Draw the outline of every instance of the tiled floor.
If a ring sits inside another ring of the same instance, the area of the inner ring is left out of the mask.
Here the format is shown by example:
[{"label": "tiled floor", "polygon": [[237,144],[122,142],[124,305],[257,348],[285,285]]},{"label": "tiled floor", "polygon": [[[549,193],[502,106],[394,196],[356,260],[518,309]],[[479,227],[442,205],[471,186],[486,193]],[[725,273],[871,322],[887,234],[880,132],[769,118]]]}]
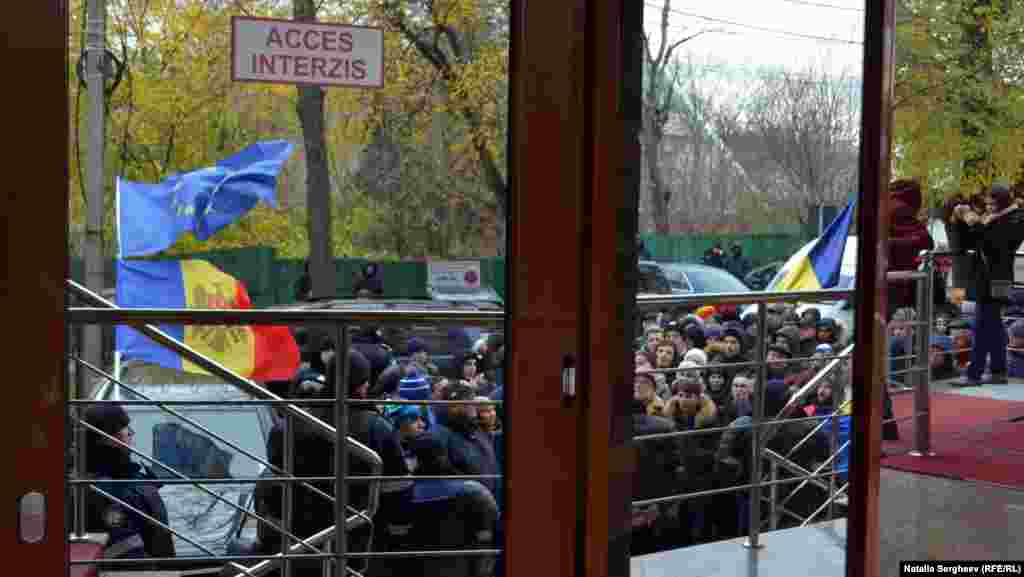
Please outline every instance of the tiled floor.
[{"label": "tiled floor", "polygon": [[[963,482],[882,469],[881,478],[881,576],[897,576],[900,561],[930,559],[1019,559],[1024,551],[1024,492],[992,485]],[[755,552],[744,546],[745,538],[726,541],[633,558],[632,577],[672,577],[685,575],[695,577],[791,577],[795,575],[811,575],[817,577],[838,577],[845,574],[845,522],[840,520],[806,528],[764,533],[764,548]]]},{"label": "tiled floor", "polygon": [[[1020,559],[1024,554],[1024,490],[982,483],[966,482],[882,469],[880,503],[881,576],[898,576],[899,561],[929,559]],[[826,577],[845,575],[845,524],[842,520],[805,528],[763,534],[764,549],[753,551],[744,546],[744,538],[633,558],[631,574],[635,577],[672,577],[684,575],[696,577],[763,577],[803,575]],[[949,382],[932,383],[932,390],[1008,400],[1024,400],[1024,380],[1008,384],[955,389]]]},{"label": "tiled floor", "polygon": [[845,551],[845,521],[838,520],[810,527],[777,531],[763,534],[763,548],[755,550],[744,546],[745,539],[730,540],[633,558],[631,564],[631,577],[791,577],[795,576],[838,577],[844,575]]}]

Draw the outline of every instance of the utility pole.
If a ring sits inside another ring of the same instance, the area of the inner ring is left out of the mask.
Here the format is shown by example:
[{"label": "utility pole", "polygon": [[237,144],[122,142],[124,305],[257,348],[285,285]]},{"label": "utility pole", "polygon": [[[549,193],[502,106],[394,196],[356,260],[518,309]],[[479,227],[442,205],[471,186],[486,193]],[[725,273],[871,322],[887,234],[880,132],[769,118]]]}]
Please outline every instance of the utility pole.
[{"label": "utility pole", "polygon": [[[109,64],[106,60],[105,32],[107,0],[88,0],[86,32],[86,79],[89,98],[88,121],[87,182],[87,209],[86,236],[84,246],[85,281],[88,288],[99,294],[105,287],[103,244],[103,223],[105,208],[105,73]],[[103,367],[102,330],[101,325],[86,325],[83,329],[82,358],[97,367]],[[79,380],[80,388],[78,394],[83,397],[91,394],[90,382],[96,377],[83,369],[77,373],[86,377]]]},{"label": "utility pole", "polygon": [[[331,185],[326,153],[326,144],[324,134],[324,107],[325,95],[322,86],[299,86],[297,110],[302,128],[305,146],[308,228],[310,251],[309,257],[312,292],[313,298],[334,298],[336,294],[336,272],[332,247],[331,208]],[[314,0],[293,0],[294,20],[302,22],[314,22],[317,17],[317,7]]]}]

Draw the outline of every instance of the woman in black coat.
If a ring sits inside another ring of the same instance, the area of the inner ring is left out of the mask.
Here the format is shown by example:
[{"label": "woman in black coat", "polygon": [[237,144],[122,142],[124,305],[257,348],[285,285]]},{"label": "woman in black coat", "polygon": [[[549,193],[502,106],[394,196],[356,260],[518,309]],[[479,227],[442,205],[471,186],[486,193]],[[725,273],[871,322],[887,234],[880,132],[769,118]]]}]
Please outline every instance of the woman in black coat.
[{"label": "woman in black coat", "polygon": [[[975,337],[966,376],[959,384],[963,386],[979,386],[987,364],[991,371],[991,384],[1005,384],[1007,380],[1007,333],[1002,321],[1002,307],[1007,302],[1013,279],[1015,254],[1024,240],[1024,212],[1014,204],[1010,189],[1003,184],[993,185],[985,199],[986,213],[980,216],[966,204],[958,204],[952,208],[950,218],[954,235],[950,240],[954,250],[960,252],[972,250],[974,254],[968,255],[973,295],[976,301],[975,316]],[[955,271],[955,280],[963,281],[964,270]]]}]

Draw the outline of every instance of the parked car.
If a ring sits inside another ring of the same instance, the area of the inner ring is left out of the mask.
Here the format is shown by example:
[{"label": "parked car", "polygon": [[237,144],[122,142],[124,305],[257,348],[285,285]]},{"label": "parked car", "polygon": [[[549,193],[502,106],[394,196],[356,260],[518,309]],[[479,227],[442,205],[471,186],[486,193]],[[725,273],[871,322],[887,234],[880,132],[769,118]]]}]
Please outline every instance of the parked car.
[{"label": "parked car", "polygon": [[[688,295],[695,294],[730,293],[742,293],[749,292],[748,287],[726,270],[702,264],[681,262],[670,262],[640,261],[639,266],[640,278],[638,294]],[[696,304],[686,307],[677,307],[676,313],[696,310],[702,304]],[[729,310],[733,305],[718,307],[720,311]]]},{"label": "parked car", "polygon": [[748,292],[749,288],[741,281],[726,270],[697,263],[639,261],[641,280],[638,294],[691,294]]}]

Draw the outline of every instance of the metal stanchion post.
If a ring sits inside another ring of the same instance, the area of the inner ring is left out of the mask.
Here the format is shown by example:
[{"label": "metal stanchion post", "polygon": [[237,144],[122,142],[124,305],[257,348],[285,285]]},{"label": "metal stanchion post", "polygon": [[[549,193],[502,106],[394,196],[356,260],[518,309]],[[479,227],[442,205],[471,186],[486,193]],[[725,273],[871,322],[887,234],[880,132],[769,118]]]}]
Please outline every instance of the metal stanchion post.
[{"label": "metal stanchion post", "polygon": [[921,356],[924,362],[919,363],[920,368],[914,395],[915,449],[910,453],[916,456],[933,455],[930,448],[930,384],[931,380],[930,357],[930,343],[931,337],[933,308],[932,291],[934,259],[932,253],[925,253],[924,258],[926,276],[921,282],[923,295],[919,296],[918,307],[920,313],[919,317],[924,321],[920,331],[922,343]]},{"label": "metal stanchion post", "polygon": [[[329,557],[322,560],[321,566],[322,564],[321,573],[322,577],[332,577],[332,568],[333,562]],[[333,553],[333,546],[332,542],[329,538],[324,544],[324,548],[323,549],[324,553]]]},{"label": "metal stanchion post", "polygon": [[[291,477],[295,476],[294,465],[294,451],[295,447],[294,420],[290,412],[286,412],[284,417],[283,468],[286,476]],[[282,526],[288,533],[293,533],[293,522],[294,484],[290,482],[284,482],[282,493]],[[293,564],[291,559],[285,558],[282,562],[282,577],[292,577]],[[292,539],[286,535],[281,534],[282,552],[291,551]],[[293,379],[289,386],[288,398],[292,399],[296,398],[296,384]]]},{"label": "metal stanchion post", "polygon": [[761,363],[758,367],[758,383],[755,391],[753,423],[751,433],[751,454],[750,481],[752,485],[749,496],[750,501],[749,534],[746,545],[753,549],[762,548],[759,539],[761,519],[761,502],[762,490],[761,467],[762,437],[760,425],[764,419],[766,402],[767,374],[765,362],[767,346],[767,328],[766,303],[760,302],[757,309],[758,334],[757,349],[757,360]]},{"label": "metal stanchion post", "polygon": [[829,520],[834,519],[834,505],[835,501],[837,464],[839,460],[837,453],[838,451],[838,431],[840,426],[837,403],[835,401],[835,393],[833,393],[832,412],[829,418],[831,420],[829,452],[830,456],[835,456],[832,461],[830,467],[833,473],[829,476],[828,505],[828,516]]},{"label": "metal stanchion post", "polygon": [[770,463],[769,467],[770,475],[770,479],[773,483],[770,487],[770,527],[773,531],[777,529],[778,521],[777,503],[778,499],[778,485],[774,483],[778,480],[778,470],[779,468],[777,462],[773,459]]},{"label": "metal stanchion post", "polygon": [[[76,478],[86,477],[87,472],[87,433],[79,420],[85,418],[85,407],[73,407],[71,412],[77,417],[73,422],[73,429],[75,437],[74,473]],[[87,512],[85,499],[87,486],[80,484],[75,486],[75,509],[74,526],[75,538],[82,539],[86,537],[86,520]]]},{"label": "metal stanchion post", "polygon": [[349,327],[343,323],[336,327],[335,338],[336,347],[335,396],[333,410],[337,439],[334,449],[335,475],[335,541],[334,550],[337,568],[335,577],[347,577],[347,532],[346,514],[348,503],[347,486],[348,466],[347,443],[348,433],[349,359],[349,351],[351,347],[351,339]]}]

